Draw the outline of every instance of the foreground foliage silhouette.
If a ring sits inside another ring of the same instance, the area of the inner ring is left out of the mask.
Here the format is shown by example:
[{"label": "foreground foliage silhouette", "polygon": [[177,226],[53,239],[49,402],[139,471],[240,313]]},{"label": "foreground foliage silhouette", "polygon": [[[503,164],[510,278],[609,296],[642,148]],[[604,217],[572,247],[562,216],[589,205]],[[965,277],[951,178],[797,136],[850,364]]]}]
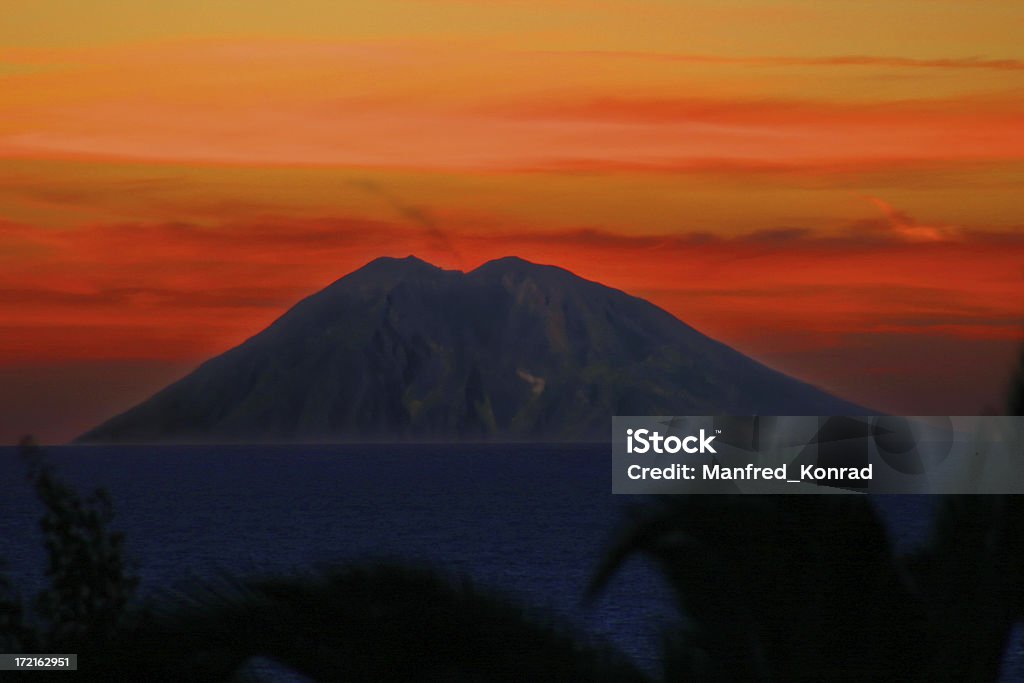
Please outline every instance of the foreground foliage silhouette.
[{"label": "foreground foliage silhouette", "polygon": [[[594,578],[588,595],[597,596],[626,558],[639,553],[658,564],[688,625],[666,635],[661,681],[989,681],[997,679],[1014,624],[1024,617],[1024,502],[1020,496],[950,496],[940,500],[930,543],[908,556],[894,554],[878,516],[861,496],[667,497],[636,507]],[[65,644],[81,654],[79,679],[224,681],[237,679],[253,657],[267,658],[316,681],[641,681],[650,679],[607,646],[595,645],[505,600],[433,572],[386,565],[335,568],[303,577],[210,583],[128,611],[127,598],[135,582],[124,569],[119,537],[108,532],[109,504],[101,495],[83,502],[42,467],[31,476],[47,510],[46,532],[53,585],[39,604],[41,618],[34,626],[0,580],[0,646],[34,645],[44,652]],[[1024,383],[1024,361],[1012,383],[1008,411],[1020,415]],[[40,487],[40,471],[50,483]]]},{"label": "foreground foliage silhouette", "polygon": [[121,631],[137,581],[128,569],[123,556],[123,535],[109,528],[113,518],[113,507],[108,493],[100,488],[84,499],[59,480],[37,445],[27,438],[20,443],[20,451],[27,466],[29,480],[44,509],[40,524],[46,552],[48,585],[36,598],[30,609],[26,608],[6,578],[0,575],[0,649],[9,652],[74,652],[76,648],[92,649],[117,636]]}]

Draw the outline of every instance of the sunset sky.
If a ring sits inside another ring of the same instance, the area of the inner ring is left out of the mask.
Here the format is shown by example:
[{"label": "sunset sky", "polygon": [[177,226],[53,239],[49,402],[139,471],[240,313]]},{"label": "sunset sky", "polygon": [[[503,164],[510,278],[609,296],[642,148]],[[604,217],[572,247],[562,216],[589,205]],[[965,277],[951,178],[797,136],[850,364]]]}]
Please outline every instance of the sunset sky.
[{"label": "sunset sky", "polygon": [[0,443],[32,431],[45,441],[65,441],[262,329],[293,303],[377,256],[415,254],[440,266],[465,270],[506,254],[552,264],[649,299],[699,329],[769,364],[865,405],[903,414],[973,414],[998,406],[1010,362],[1024,331],[1024,4],[957,0],[865,2],[722,0],[386,0],[214,1],[42,0],[6,4],[0,27]]}]

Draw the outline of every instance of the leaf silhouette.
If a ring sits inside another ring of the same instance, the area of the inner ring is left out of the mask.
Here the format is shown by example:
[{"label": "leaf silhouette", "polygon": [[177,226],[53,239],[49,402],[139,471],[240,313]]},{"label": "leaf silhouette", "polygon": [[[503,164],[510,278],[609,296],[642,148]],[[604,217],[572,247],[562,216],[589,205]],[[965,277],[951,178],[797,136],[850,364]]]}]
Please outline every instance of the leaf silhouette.
[{"label": "leaf silhouette", "polygon": [[676,594],[680,611],[694,624],[673,660],[675,676],[685,675],[687,680],[858,680],[885,672],[898,676],[916,658],[910,635],[918,628],[921,616],[895,562],[882,525],[867,501],[859,496],[744,496],[740,497],[669,496],[638,511],[595,575],[590,594],[600,590],[626,557],[640,552],[658,564]]},{"label": "leaf silhouette", "polygon": [[118,664],[102,673],[120,680],[151,680],[153,675],[166,675],[175,680],[227,681],[252,657],[268,658],[316,681],[548,681],[641,682],[649,679],[609,647],[581,642],[567,630],[532,615],[513,603],[481,591],[468,582],[454,582],[432,571],[389,565],[329,569],[312,576],[245,582],[226,581],[162,601],[165,607],[154,612],[147,623],[139,623],[104,660]]}]

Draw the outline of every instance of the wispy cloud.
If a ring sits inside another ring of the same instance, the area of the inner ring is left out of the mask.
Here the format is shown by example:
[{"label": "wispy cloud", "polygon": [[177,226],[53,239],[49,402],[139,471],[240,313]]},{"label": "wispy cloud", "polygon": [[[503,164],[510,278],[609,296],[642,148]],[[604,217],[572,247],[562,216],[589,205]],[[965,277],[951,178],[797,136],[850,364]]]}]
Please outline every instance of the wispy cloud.
[{"label": "wispy cloud", "polygon": [[1000,58],[995,59],[976,56],[928,59],[896,56],[856,55],[832,55],[809,57],[779,56],[764,55],[760,56],[747,56],[604,50],[576,50],[572,51],[552,51],[544,54],[574,55],[581,57],[679,62],[695,64],[709,64],[780,67],[795,66],[818,67],[866,67],[942,69],[975,69],[1005,71],[1024,71],[1024,60]]},{"label": "wispy cloud", "polygon": [[953,226],[928,225],[922,224],[905,212],[897,209],[887,202],[878,197],[868,196],[867,200],[881,211],[887,220],[889,229],[895,234],[912,241],[942,241],[954,239],[958,233]]}]

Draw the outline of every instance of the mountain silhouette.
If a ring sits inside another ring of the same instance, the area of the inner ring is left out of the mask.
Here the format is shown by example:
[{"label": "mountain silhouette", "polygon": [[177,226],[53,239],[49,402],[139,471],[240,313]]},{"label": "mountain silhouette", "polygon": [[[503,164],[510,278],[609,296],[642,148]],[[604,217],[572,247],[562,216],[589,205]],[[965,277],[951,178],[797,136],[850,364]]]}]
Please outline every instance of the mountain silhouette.
[{"label": "mountain silhouette", "polygon": [[295,305],[266,329],[240,345],[212,359],[147,400],[82,435],[77,441],[93,442],[515,439],[519,440],[608,440],[612,415],[774,414],[797,415],[865,414],[865,410],[768,367],[699,332],[653,304],[563,270],[510,257],[491,261],[470,272],[444,270],[411,256],[405,259],[379,258]]}]

